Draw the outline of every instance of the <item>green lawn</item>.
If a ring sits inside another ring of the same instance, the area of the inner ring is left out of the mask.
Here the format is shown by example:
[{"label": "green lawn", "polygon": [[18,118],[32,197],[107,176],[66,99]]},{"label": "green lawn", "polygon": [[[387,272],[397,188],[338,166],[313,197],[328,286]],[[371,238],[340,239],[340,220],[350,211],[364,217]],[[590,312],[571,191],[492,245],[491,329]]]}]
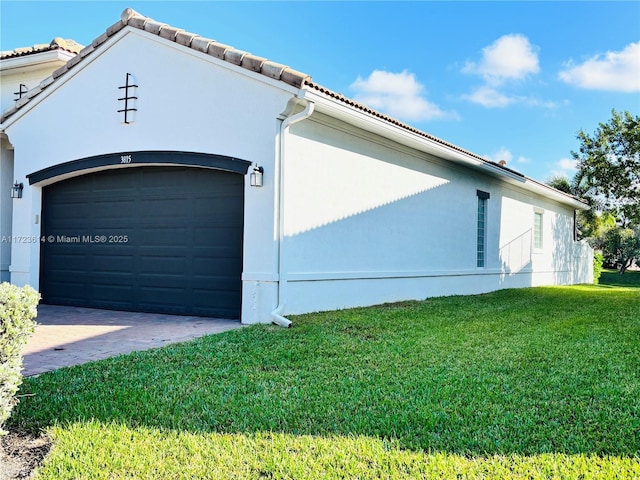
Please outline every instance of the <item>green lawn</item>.
[{"label": "green lawn", "polygon": [[617,270],[611,270],[605,269],[602,273],[599,282],[601,285],[640,287],[640,271],[628,271],[621,276]]},{"label": "green lawn", "polygon": [[356,478],[546,479],[640,478],[640,280],[636,286],[583,286],[506,290],[485,295],[453,297],[294,317],[294,327],[255,326],[186,343],[58,371],[25,381],[21,393],[28,394],[15,411],[11,426],[31,431],[47,430],[55,445],[37,479],[98,478],[110,479],[285,478],[295,479]]}]

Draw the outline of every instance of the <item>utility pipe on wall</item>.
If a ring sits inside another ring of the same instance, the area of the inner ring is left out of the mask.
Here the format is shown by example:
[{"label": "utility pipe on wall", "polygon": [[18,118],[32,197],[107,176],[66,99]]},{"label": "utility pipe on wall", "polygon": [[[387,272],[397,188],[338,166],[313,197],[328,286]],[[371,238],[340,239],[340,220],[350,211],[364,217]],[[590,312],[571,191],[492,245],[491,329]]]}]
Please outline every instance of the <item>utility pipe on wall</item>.
[{"label": "utility pipe on wall", "polygon": [[283,245],[284,237],[284,202],[285,184],[284,180],[285,152],[285,138],[290,126],[311,116],[314,110],[314,102],[307,102],[303,111],[285,118],[281,124],[279,137],[279,152],[277,165],[279,170],[275,176],[278,182],[274,187],[277,199],[275,212],[276,212],[275,224],[277,229],[277,251],[278,273],[278,306],[271,312],[272,322],[280,326],[287,328],[291,326],[292,322],[283,316],[286,300],[286,288],[287,282],[284,265]]}]

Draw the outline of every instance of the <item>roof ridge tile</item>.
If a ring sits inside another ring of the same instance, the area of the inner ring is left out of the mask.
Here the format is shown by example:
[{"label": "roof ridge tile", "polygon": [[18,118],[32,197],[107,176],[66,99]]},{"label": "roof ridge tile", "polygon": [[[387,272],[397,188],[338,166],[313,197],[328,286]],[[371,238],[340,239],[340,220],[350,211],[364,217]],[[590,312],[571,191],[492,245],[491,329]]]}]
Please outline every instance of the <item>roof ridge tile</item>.
[{"label": "roof ridge tile", "polygon": [[163,27],[167,26],[167,24],[150,19],[147,19],[144,23],[142,27],[138,27],[132,23],[132,27],[141,29],[155,35],[159,35],[160,31]]},{"label": "roof ridge tile", "polygon": [[66,73],[67,69],[66,63],[65,65],[64,65],[53,71],[51,75],[54,80],[58,78],[65,73]]},{"label": "roof ridge tile", "polygon": [[184,30],[179,32],[176,35],[175,42],[184,46],[191,48],[191,43],[194,38],[198,35]]},{"label": "roof ridge tile", "polygon": [[213,41],[209,43],[207,53],[210,55],[222,60],[224,60],[225,55],[226,51],[232,49],[232,47],[228,45],[219,42]]},{"label": "roof ridge tile", "polygon": [[245,55],[242,59],[241,67],[251,70],[255,72],[261,72],[262,66],[266,60],[266,58],[257,56],[249,53]]},{"label": "roof ridge tile", "polygon": [[167,40],[174,41],[175,43],[177,34],[185,30],[177,28],[169,25],[165,25],[160,29],[159,36]]},{"label": "roof ridge tile", "polygon": [[91,44],[82,49],[79,53],[79,56],[83,58],[92,53],[95,49],[95,47]]},{"label": "roof ridge tile", "polygon": [[113,36],[115,34],[126,26],[126,24],[119,20],[119,21],[113,24],[109,27],[107,29],[105,33],[109,37]]},{"label": "roof ridge tile", "polygon": [[214,41],[200,36],[196,36],[192,38],[190,47],[195,50],[199,51],[206,54],[207,53],[209,44]]},{"label": "roof ridge tile", "polygon": [[53,83],[54,81],[54,79],[52,75],[50,75],[44,79],[40,82],[39,87],[43,90]]},{"label": "roof ridge tile", "polygon": [[67,69],[68,70],[72,68],[76,65],[81,61],[82,61],[83,57],[79,55],[77,55],[69,59],[65,65]]},{"label": "roof ridge tile", "polygon": [[231,48],[226,50],[224,56],[224,60],[228,62],[236,65],[241,66],[243,57],[249,53],[244,51]]},{"label": "roof ridge tile", "polygon": [[94,39],[91,44],[94,48],[96,48],[108,40],[108,36],[106,32],[104,32],[99,36]]}]

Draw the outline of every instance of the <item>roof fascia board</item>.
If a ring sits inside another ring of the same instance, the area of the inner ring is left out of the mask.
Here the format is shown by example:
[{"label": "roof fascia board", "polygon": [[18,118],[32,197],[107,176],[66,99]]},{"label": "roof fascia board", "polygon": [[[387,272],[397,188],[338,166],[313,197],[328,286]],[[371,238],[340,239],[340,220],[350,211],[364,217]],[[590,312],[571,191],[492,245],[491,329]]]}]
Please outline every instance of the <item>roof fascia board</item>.
[{"label": "roof fascia board", "polygon": [[76,54],[60,49],[55,49],[53,50],[45,51],[27,55],[5,58],[0,61],[0,71],[8,75],[12,74],[11,70],[20,69],[24,70],[26,69],[30,70],[37,69],[52,64],[65,63],[76,55]]},{"label": "roof fascia board", "polygon": [[316,92],[303,88],[300,95],[304,99],[315,102],[317,111],[338,119],[362,129],[390,139],[408,147],[460,164],[467,166],[534,193],[554,200],[577,209],[586,210],[588,206],[571,196],[558,191],[524,176],[483,161],[417,134],[351,107],[337,100]]}]

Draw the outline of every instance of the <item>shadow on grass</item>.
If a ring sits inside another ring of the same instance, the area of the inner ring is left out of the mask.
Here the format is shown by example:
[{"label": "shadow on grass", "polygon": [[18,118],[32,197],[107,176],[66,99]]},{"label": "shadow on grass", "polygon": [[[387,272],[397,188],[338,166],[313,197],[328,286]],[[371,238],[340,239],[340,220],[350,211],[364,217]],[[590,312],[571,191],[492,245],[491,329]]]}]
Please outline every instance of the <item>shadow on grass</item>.
[{"label": "shadow on grass", "polygon": [[452,297],[295,317],[293,329],[266,326],[256,326],[149,351],[65,369],[25,380],[22,399],[10,424],[15,428],[35,431],[54,425],[64,426],[91,421],[176,432],[255,435],[265,431],[297,436],[360,436],[397,441],[400,448],[468,456],[489,455],[589,454],[640,457],[640,303],[637,290],[585,286],[507,290],[479,296]]},{"label": "shadow on grass", "polygon": [[618,271],[614,270],[603,270],[598,284],[602,285],[622,287],[633,287],[640,288],[640,271],[628,271],[621,275]]}]

